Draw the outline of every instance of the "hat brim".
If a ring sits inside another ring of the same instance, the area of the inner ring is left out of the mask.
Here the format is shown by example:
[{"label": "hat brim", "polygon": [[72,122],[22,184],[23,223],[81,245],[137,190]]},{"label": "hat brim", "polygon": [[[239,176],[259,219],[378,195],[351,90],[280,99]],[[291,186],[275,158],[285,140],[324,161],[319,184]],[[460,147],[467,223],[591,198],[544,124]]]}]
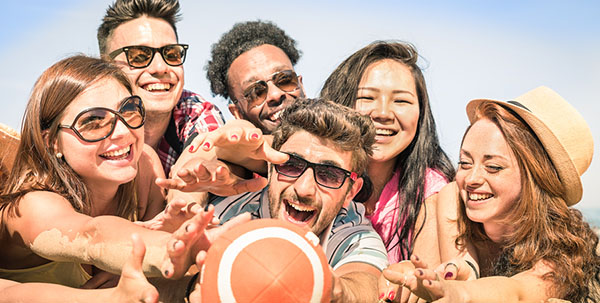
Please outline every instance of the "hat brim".
[{"label": "hat brim", "polygon": [[513,104],[502,101],[487,99],[475,99],[468,103],[466,109],[467,115],[472,125],[477,119],[475,113],[478,106],[484,102],[492,102],[508,108],[515,112],[521,118],[525,121],[534,132],[539,139],[550,158],[558,174],[560,179],[563,184],[569,184],[569,186],[565,186],[565,193],[564,198],[567,205],[571,206],[577,203],[581,200],[583,192],[583,188],[580,177],[574,164],[570,159],[569,155],[559,140],[549,128],[526,108]]}]

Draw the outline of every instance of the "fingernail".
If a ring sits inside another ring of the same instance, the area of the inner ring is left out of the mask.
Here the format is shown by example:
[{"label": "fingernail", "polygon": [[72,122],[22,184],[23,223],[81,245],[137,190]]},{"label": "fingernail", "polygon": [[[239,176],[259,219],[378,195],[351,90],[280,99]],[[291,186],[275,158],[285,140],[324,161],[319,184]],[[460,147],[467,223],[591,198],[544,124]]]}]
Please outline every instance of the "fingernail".
[{"label": "fingernail", "polygon": [[379,297],[379,300],[383,299],[385,295],[384,293],[381,293]]},{"label": "fingernail", "polygon": [[446,279],[452,278],[453,274],[452,272],[447,272],[444,277]]},{"label": "fingernail", "polygon": [[394,291],[390,291],[388,295],[389,300],[393,301],[395,297],[395,293]]},{"label": "fingernail", "polygon": [[164,273],[164,274],[167,278],[169,275],[169,270],[165,270]]},{"label": "fingernail", "polygon": [[423,274],[424,276],[424,272],[423,271],[419,269],[420,270],[417,270],[418,275],[422,276]]},{"label": "fingernail", "polygon": [[258,139],[259,135],[255,133],[251,135],[251,138],[254,139]]},{"label": "fingernail", "polygon": [[192,145],[190,145],[189,150],[189,152],[193,152],[194,148],[194,146]]},{"label": "fingernail", "polygon": [[427,280],[428,285],[431,286],[432,285],[432,281],[431,280]]},{"label": "fingernail", "polygon": [[416,255],[414,255],[416,261],[419,261],[419,257]]},{"label": "fingernail", "polygon": [[238,136],[234,134],[234,135],[231,136],[232,141],[233,140],[237,140],[238,138]]},{"label": "fingernail", "polygon": [[189,232],[189,229],[191,224],[187,224],[185,227],[185,231],[188,232]]},{"label": "fingernail", "polygon": [[210,148],[210,144],[211,143],[207,142],[203,144],[203,148],[208,149]]}]

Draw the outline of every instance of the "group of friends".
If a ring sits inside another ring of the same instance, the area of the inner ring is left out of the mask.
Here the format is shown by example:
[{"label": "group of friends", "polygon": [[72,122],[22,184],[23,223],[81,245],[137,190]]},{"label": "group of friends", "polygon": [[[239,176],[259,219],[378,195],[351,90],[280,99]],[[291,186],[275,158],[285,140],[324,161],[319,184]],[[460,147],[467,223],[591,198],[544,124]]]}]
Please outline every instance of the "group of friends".
[{"label": "group of friends", "polygon": [[10,172],[0,184],[0,302],[200,302],[200,270],[211,242],[228,229],[254,218],[276,218],[309,228],[319,238],[334,277],[332,302],[545,302],[554,298],[575,302],[600,302],[600,259],[597,236],[572,206],[581,200],[583,190],[580,178],[591,162],[594,147],[590,129],[577,110],[553,90],[541,86],[509,101],[479,99],[470,101],[465,108],[470,124],[462,138],[458,166],[453,164],[439,143],[423,73],[417,64],[418,52],[409,42],[375,41],[352,54],[331,73],[317,98],[306,98],[301,77],[294,68],[301,55],[294,40],[270,21],[238,22],[213,45],[206,69],[212,92],[229,100],[228,108],[235,119],[225,122],[219,109],[201,96],[184,89],[184,63],[189,46],[179,42],[176,23],[180,17],[178,0],[116,0],[107,10],[97,33],[101,59],[77,54],[48,67],[34,85],[22,123],[18,149]]}]

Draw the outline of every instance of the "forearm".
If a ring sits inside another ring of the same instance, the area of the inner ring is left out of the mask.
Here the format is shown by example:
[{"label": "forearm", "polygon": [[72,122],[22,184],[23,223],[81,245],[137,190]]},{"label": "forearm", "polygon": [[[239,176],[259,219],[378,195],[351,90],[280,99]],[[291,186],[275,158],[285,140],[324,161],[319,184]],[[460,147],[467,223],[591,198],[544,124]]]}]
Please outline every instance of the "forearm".
[{"label": "forearm", "polygon": [[86,290],[66,287],[58,284],[40,283],[16,283],[1,290],[0,291],[0,303],[12,303],[16,302],[29,303],[48,303],[79,302],[83,303],[104,302],[112,302],[114,289],[102,289]]},{"label": "forearm", "polygon": [[377,291],[378,290],[377,283],[378,277],[369,272],[351,272],[336,278],[331,302],[375,302],[378,296]]},{"label": "forearm", "polygon": [[531,285],[525,284],[512,278],[495,276],[496,277],[489,277],[468,281],[447,281],[451,287],[456,289],[458,293],[462,293],[464,302],[471,303],[484,303],[538,302],[545,301],[549,297],[545,295],[546,291],[541,284],[535,285]]},{"label": "forearm", "polygon": [[106,271],[117,274],[121,272],[123,266],[131,252],[131,234],[136,233],[140,235],[147,248],[143,264],[144,274],[151,276],[161,276],[160,268],[162,263],[167,258],[167,243],[171,235],[166,232],[148,230],[122,218],[114,216],[100,216],[93,218],[86,223],[81,232],[71,239],[68,235],[63,235],[58,229],[54,229],[40,233],[35,239],[31,247],[32,251],[41,256],[52,260],[92,264]]}]

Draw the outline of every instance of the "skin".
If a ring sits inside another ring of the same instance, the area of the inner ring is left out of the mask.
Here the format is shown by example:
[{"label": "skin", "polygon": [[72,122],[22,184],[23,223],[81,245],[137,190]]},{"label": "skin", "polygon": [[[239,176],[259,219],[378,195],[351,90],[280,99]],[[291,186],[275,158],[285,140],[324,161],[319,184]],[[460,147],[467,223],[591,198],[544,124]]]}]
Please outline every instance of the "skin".
[{"label": "skin", "polygon": [[285,53],[280,48],[268,44],[264,44],[244,52],[233,61],[228,70],[228,79],[229,89],[232,100],[236,100],[235,104],[230,104],[229,108],[233,116],[239,119],[245,119],[249,121],[261,130],[265,134],[270,134],[279,123],[278,115],[282,110],[294,100],[299,97],[304,97],[304,89],[302,83],[302,77],[298,75],[299,81],[299,89],[288,93],[281,90],[270,81],[268,83],[268,94],[263,104],[252,108],[248,108],[248,104],[244,98],[242,91],[255,82],[261,80],[265,81],[270,80],[273,73],[284,70],[294,70],[292,63]]},{"label": "skin", "polygon": [[[362,186],[362,178],[353,183],[346,179],[342,187],[338,189],[331,189],[318,185],[313,176],[313,171],[309,168],[299,178],[292,178],[281,175],[272,168],[269,185],[269,207],[272,217],[284,220],[303,227],[309,227],[315,234],[320,235],[329,226],[343,206],[347,206]],[[341,151],[329,142],[304,131],[299,131],[292,135],[281,147],[280,151],[292,153],[314,163],[331,164],[351,171],[351,151]],[[293,218],[288,212],[289,205],[295,205],[299,208],[312,211],[313,215],[303,222]]]},{"label": "skin", "polygon": [[[486,276],[491,270],[490,254],[502,247],[503,235],[512,229],[510,223],[499,222],[506,215],[510,207],[519,198],[521,176],[514,156],[498,127],[488,120],[482,119],[472,125],[465,137],[461,149],[461,162],[457,174],[457,182],[448,184],[440,193],[438,203],[438,213],[445,215],[438,220],[440,233],[454,238],[440,238],[441,253],[445,260],[452,260],[443,263],[437,269],[437,273],[423,266],[415,271],[410,280],[414,282],[419,281],[424,288],[417,287],[416,283],[409,283],[411,290],[416,292],[425,290],[438,302],[544,302],[554,295],[550,290],[553,284],[542,276],[552,271],[552,265],[544,261],[537,262],[532,268],[510,277]],[[456,222],[448,219],[455,218],[459,194],[467,199],[465,203],[469,219],[482,223],[485,231],[493,242],[487,244],[492,249],[480,250],[468,242],[464,251],[459,251],[453,244],[457,234]],[[392,282],[400,283],[409,272],[397,269],[391,270],[384,270],[384,276]],[[473,271],[463,260],[471,260],[481,272],[483,277],[475,280]],[[457,266],[447,266],[451,262]],[[474,197],[479,201],[468,200]],[[444,278],[439,275],[440,271],[444,274]],[[449,277],[447,272],[453,272]]]},{"label": "skin", "polygon": [[[133,93],[140,96],[145,103],[147,115],[145,127],[146,143],[155,149],[167,128],[172,111],[180,97],[182,93],[184,84],[184,72],[183,65],[174,67],[166,64],[161,55],[157,52],[149,66],[145,68],[132,68],[127,63],[125,53],[119,54],[113,61],[118,64],[128,77],[133,86]],[[177,43],[176,35],[172,27],[164,20],[144,16],[119,25],[107,41],[107,54],[122,47],[134,45],[143,45],[158,48],[165,45]]]}]

